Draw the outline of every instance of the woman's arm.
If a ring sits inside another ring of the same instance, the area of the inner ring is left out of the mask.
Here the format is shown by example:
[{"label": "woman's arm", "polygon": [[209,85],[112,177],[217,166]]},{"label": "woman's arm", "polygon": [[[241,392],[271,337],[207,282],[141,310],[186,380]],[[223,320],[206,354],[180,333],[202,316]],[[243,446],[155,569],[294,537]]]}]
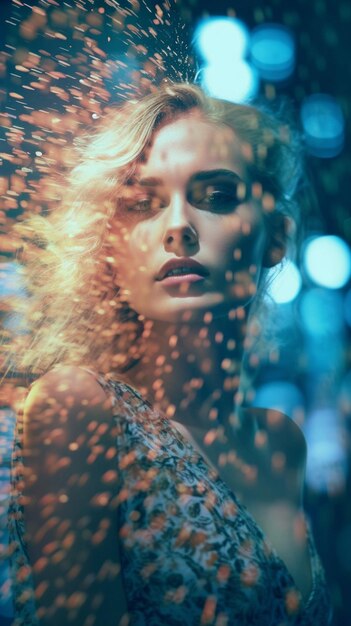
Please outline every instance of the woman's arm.
[{"label": "woman's arm", "polygon": [[67,366],[44,375],[33,387],[26,401],[24,413],[24,510],[29,556],[32,567],[40,626],[61,626],[67,624],[78,626],[117,626],[126,611],[126,606],[119,566],[117,517],[118,465],[111,404],[105,392],[92,375],[81,369]]}]

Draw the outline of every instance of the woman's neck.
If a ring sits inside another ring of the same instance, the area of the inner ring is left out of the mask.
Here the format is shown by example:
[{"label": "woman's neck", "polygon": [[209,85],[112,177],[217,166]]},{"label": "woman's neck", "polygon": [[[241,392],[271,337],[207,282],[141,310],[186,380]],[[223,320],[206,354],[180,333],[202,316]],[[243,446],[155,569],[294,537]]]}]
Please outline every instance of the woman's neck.
[{"label": "woman's neck", "polygon": [[228,317],[208,318],[204,324],[194,323],[170,324],[161,322],[146,323],[141,346],[141,357],[138,364],[128,372],[128,382],[140,390],[154,406],[171,418],[190,428],[208,430],[219,424],[230,424],[234,426],[238,418],[234,407],[243,403],[239,389],[245,336],[247,329],[247,309],[239,309]]}]

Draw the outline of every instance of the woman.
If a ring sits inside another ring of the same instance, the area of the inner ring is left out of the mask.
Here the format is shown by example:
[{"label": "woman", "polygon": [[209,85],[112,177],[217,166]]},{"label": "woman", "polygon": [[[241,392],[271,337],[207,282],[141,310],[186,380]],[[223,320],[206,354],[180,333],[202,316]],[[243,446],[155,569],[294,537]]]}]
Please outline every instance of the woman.
[{"label": "woman", "polygon": [[[329,605],[322,571],[302,513],[301,495],[306,450],[302,434],[291,420],[278,412],[246,408],[248,388],[240,373],[245,348],[253,354],[260,328],[257,302],[263,287],[263,269],[278,264],[285,254],[299,170],[293,140],[269,115],[249,107],[208,99],[198,87],[181,84],[163,88],[140,101],[110,112],[73,172],[65,204],[48,219],[35,219],[26,229],[40,246],[31,262],[35,341],[23,360],[46,373],[30,389],[24,411],[24,520],[15,496],[12,519],[17,624],[133,625],[190,624],[243,625],[328,624]],[[14,460],[21,478],[19,442]],[[35,587],[36,611],[29,591]]]}]

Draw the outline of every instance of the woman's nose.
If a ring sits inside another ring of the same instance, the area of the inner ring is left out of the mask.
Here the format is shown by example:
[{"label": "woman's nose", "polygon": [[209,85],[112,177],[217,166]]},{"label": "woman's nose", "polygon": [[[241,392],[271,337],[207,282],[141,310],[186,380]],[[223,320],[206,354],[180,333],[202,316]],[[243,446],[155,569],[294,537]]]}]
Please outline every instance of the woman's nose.
[{"label": "woman's nose", "polygon": [[186,205],[186,200],[182,201],[180,199],[171,204],[165,212],[164,216],[166,219],[165,228],[163,238],[163,243],[164,247],[167,252],[173,252],[177,254],[181,254],[189,248],[192,250],[198,246],[199,240],[197,231],[193,223],[191,222],[189,212]]}]

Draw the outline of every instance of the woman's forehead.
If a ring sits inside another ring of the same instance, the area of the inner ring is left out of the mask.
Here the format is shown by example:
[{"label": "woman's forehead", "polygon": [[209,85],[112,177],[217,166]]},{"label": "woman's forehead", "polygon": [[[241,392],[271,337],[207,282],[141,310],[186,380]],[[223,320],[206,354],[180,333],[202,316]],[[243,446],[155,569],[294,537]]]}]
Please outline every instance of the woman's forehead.
[{"label": "woman's forehead", "polygon": [[187,172],[191,174],[197,171],[216,169],[226,169],[236,171],[242,178],[246,173],[246,164],[242,143],[231,128],[227,126],[208,121],[202,117],[189,115],[166,124],[156,131],[152,141],[144,156],[143,162],[138,165],[138,177],[145,178],[154,176],[159,178],[179,172]]}]

